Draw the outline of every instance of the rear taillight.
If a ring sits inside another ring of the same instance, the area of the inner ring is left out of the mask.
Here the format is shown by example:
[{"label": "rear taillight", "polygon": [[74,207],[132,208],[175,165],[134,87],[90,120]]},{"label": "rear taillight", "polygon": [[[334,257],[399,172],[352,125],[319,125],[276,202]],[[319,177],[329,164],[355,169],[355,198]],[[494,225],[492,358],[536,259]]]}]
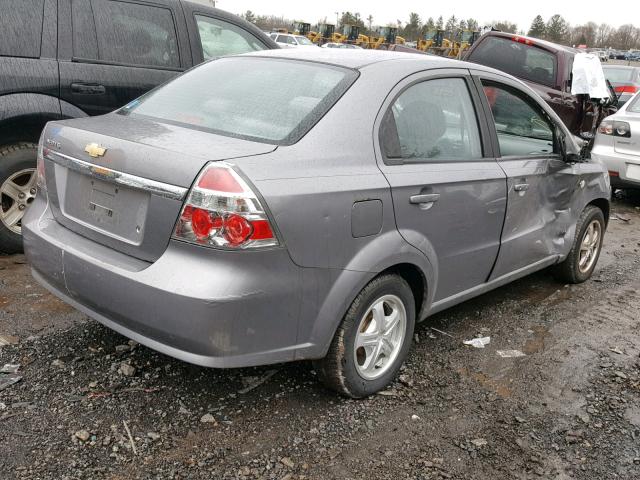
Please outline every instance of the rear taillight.
[{"label": "rear taillight", "polygon": [[619,121],[615,121],[605,120],[599,125],[598,132],[605,135],[611,135],[619,137],[630,137],[631,135],[630,124],[627,122]]},{"label": "rear taillight", "polygon": [[630,85],[623,85],[621,86],[616,86],[614,90],[615,90],[616,93],[635,93],[639,90],[636,86]]},{"label": "rear taillight", "polygon": [[230,249],[243,249],[276,246],[278,242],[263,205],[249,186],[228,164],[217,162],[209,165],[199,175],[190,191],[175,228],[173,238],[207,246]]},{"label": "rear taillight", "polygon": [[37,155],[36,184],[39,190],[46,191],[45,166],[44,159],[47,149],[43,145],[43,141],[42,136],[38,145]]}]

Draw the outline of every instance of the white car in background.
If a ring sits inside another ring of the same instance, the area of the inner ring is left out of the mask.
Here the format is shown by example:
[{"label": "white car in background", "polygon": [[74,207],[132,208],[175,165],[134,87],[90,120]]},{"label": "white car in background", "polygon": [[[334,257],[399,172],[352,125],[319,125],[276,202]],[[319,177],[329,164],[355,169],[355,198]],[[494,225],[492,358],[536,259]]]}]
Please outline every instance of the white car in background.
[{"label": "white car in background", "polygon": [[306,37],[301,35],[287,34],[274,32],[270,34],[271,39],[275,41],[279,45],[284,48],[312,47],[318,47]]},{"label": "white car in background", "polygon": [[602,161],[608,169],[612,188],[635,189],[640,189],[640,92],[634,95],[618,112],[604,119],[598,128],[592,154],[596,158]]},{"label": "white car in background", "polygon": [[322,48],[333,48],[352,49],[363,49],[360,46],[352,44],[344,43],[329,42],[322,45]]}]

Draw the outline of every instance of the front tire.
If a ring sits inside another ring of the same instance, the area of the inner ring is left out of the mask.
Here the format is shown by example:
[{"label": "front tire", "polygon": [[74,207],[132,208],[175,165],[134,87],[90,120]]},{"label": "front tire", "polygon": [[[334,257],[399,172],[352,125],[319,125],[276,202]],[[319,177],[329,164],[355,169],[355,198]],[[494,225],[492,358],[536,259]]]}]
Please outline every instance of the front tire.
[{"label": "front tire", "polygon": [[605,225],[604,214],[600,208],[590,205],[585,208],[577,222],[576,229],[576,233],[571,251],[565,260],[554,267],[553,274],[561,281],[574,284],[581,283],[589,279],[592,275],[600,255],[604,237],[605,229]]},{"label": "front tire", "polygon": [[21,222],[26,210],[35,197],[36,191],[36,177],[35,173],[37,154],[37,145],[33,143],[20,143],[12,145],[0,147],[0,252],[11,254],[22,252]]},{"label": "front tire", "polygon": [[314,362],[314,366],[324,385],[350,398],[362,398],[382,390],[393,381],[406,357],[410,348],[415,324],[415,302],[411,289],[405,280],[398,275],[388,274],[372,280],[360,293],[352,303],[336,332],[326,357]]}]

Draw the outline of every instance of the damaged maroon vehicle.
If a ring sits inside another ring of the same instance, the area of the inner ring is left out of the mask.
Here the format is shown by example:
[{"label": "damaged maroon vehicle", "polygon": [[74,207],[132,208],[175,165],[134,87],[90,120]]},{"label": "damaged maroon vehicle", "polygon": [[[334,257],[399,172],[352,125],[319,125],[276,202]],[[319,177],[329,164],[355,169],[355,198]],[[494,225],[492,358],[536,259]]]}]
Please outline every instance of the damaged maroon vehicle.
[{"label": "damaged maroon vehicle", "polygon": [[573,63],[575,55],[581,51],[573,48],[534,38],[496,31],[492,31],[484,35],[467,51],[464,60],[495,68],[513,75],[526,83],[542,97],[558,115],[573,134],[589,140],[594,138],[598,126],[603,119],[617,111],[615,94],[611,94],[611,99],[603,103],[592,100],[586,95],[572,95],[571,90]]}]

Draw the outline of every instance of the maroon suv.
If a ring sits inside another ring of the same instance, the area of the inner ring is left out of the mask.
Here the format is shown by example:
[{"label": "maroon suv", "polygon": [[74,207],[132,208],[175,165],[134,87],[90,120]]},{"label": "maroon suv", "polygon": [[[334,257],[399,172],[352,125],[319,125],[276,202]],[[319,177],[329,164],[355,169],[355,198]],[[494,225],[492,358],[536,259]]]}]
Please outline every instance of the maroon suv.
[{"label": "maroon suv", "polygon": [[574,56],[581,51],[576,49],[533,38],[503,32],[493,31],[482,36],[467,52],[464,59],[468,61],[492,67],[501,70],[521,79],[536,91],[554,110],[564,122],[572,133],[586,137],[585,132],[595,135],[595,131],[601,120],[616,111],[615,105],[600,106],[585,95],[571,95],[572,68]]}]

